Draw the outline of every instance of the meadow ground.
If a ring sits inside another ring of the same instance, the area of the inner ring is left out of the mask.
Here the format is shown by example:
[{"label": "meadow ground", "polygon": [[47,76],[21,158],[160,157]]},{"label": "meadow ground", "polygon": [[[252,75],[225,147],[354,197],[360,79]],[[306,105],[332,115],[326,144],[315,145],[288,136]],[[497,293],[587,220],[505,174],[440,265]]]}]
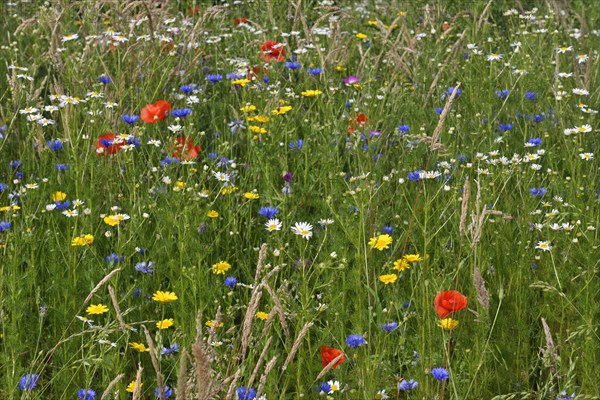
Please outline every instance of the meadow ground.
[{"label": "meadow ground", "polygon": [[332,1],[328,0],[260,1],[33,1],[10,0],[1,4],[0,132],[0,399],[439,399],[600,399],[597,367],[600,362],[599,137],[600,7],[592,1]]}]

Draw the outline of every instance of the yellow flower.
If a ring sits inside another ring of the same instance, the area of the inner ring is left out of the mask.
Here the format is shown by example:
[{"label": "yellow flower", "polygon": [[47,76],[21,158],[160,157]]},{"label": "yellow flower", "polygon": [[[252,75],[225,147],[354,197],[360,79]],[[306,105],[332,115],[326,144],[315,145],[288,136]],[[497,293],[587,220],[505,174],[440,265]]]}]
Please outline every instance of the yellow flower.
[{"label": "yellow flower", "polygon": [[155,292],[152,298],[155,301],[162,303],[167,303],[178,300],[178,298],[174,292],[165,292],[159,290],[159,291]]},{"label": "yellow flower", "polygon": [[315,97],[323,93],[319,90],[306,90],[308,91],[301,92],[301,95],[305,97]]},{"label": "yellow flower", "polygon": [[282,115],[286,113],[292,109],[292,106],[282,106],[284,107],[279,107],[271,111],[273,115]]},{"label": "yellow flower", "polygon": [[63,192],[58,191],[54,193],[53,192],[52,199],[54,202],[61,201],[62,201],[68,196]]},{"label": "yellow flower", "polygon": [[255,111],[257,109],[256,106],[252,105],[247,105],[241,108],[240,107],[240,111],[247,113],[250,112]]},{"label": "yellow flower", "polygon": [[372,249],[375,248],[381,251],[389,248],[393,240],[391,236],[387,234],[383,234],[369,240],[368,244],[370,245]]},{"label": "yellow flower", "polygon": [[212,266],[212,270],[213,274],[223,274],[231,268],[231,266],[228,262],[224,261],[220,261]]},{"label": "yellow flower", "polygon": [[368,23],[368,25],[377,25],[378,21],[374,20],[369,20]]},{"label": "yellow flower", "polygon": [[186,184],[185,182],[180,181],[176,181],[175,183],[175,187],[179,188],[180,190],[185,188]]},{"label": "yellow flower", "polygon": [[264,321],[265,320],[268,318],[268,313],[261,311],[260,311],[255,314],[256,318],[257,318]]},{"label": "yellow flower", "polygon": [[159,321],[156,323],[156,327],[161,330],[166,329],[174,325],[174,321],[171,317],[170,319],[166,319]]},{"label": "yellow flower", "polygon": [[247,79],[243,78],[245,79],[240,79],[232,81],[232,84],[237,85],[243,86],[242,87],[251,82],[249,79]]},{"label": "yellow flower", "polygon": [[21,209],[21,207],[13,204],[13,205],[8,206],[0,207],[0,212],[6,212],[8,211],[15,212]]},{"label": "yellow flower", "polygon": [[402,16],[402,17],[407,15],[407,12],[405,11],[401,11],[396,15],[401,16]]},{"label": "yellow flower", "polygon": [[388,284],[395,283],[397,279],[397,275],[395,274],[388,274],[384,275],[381,275],[379,278],[380,281],[387,285]]},{"label": "yellow flower", "polygon": [[148,352],[151,350],[144,345],[145,344],[134,342],[130,342],[129,345],[134,349],[140,352]]},{"label": "yellow flower", "polygon": [[343,65],[339,65],[337,66],[336,67],[336,71],[341,72],[345,71],[348,69],[342,66]]},{"label": "yellow flower", "polygon": [[246,199],[253,200],[259,199],[259,197],[260,197],[258,193],[251,192],[247,192],[243,194]]},{"label": "yellow flower", "polygon": [[[130,393],[133,393],[135,390],[135,381],[131,381],[126,388],[126,391]],[[141,382],[139,388],[141,389],[142,385],[143,387],[143,382],[142,384]]]},{"label": "yellow flower", "polygon": [[438,326],[445,330],[451,331],[455,329],[458,325],[459,321],[452,318],[446,318],[438,322]]},{"label": "yellow flower", "polygon": [[90,234],[85,234],[87,235],[82,235],[73,239],[71,243],[72,246],[82,246],[91,245],[94,241],[94,236]]},{"label": "yellow flower", "polygon": [[253,125],[251,125],[248,127],[251,132],[259,134],[263,134],[267,133],[267,130],[259,126]]},{"label": "yellow flower", "polygon": [[227,187],[223,187],[220,193],[223,196],[231,194],[237,191],[237,187],[233,186],[225,186]]},{"label": "yellow flower", "polygon": [[366,39],[368,36],[365,34],[361,33],[357,33],[355,36],[359,39]]},{"label": "yellow flower", "polygon": [[394,269],[398,271],[402,271],[406,270],[410,268],[410,264],[403,258],[395,261],[393,265],[394,265]]},{"label": "yellow flower", "polygon": [[109,311],[108,307],[102,304],[98,304],[96,305],[90,305],[86,310],[87,314],[97,315],[105,313]]},{"label": "yellow flower", "polygon": [[221,322],[215,325],[214,322],[215,321],[209,320],[207,321],[206,321],[205,325],[210,328],[213,328],[213,324],[215,329],[220,328],[224,326],[224,324],[225,323]]},{"label": "yellow flower", "polygon": [[211,218],[217,218],[219,217],[219,213],[215,210],[210,210],[207,214],[208,217]]},{"label": "yellow flower", "polygon": [[407,262],[410,263],[423,261],[423,259],[418,253],[416,254],[410,254],[404,255],[403,259]]},{"label": "yellow flower", "polygon": [[258,115],[252,119],[259,123],[263,124],[268,122],[270,121],[270,117],[266,116]]},{"label": "yellow flower", "polygon": [[114,226],[118,225],[121,221],[129,219],[129,216],[126,214],[118,214],[114,215],[111,215],[104,217],[103,221],[108,225],[110,226]]}]

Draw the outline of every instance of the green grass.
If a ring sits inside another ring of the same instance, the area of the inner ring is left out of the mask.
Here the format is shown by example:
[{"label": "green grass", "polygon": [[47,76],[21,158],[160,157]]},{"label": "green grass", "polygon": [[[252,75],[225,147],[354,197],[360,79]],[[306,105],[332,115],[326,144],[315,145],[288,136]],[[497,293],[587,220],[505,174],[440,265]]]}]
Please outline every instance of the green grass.
[{"label": "green grass", "polygon": [[[540,2],[510,15],[511,4],[474,2],[369,2],[362,6],[352,2],[229,2],[228,6],[199,3],[198,13],[189,15],[193,2],[59,2],[2,5],[0,114],[4,120],[0,142],[0,313],[0,399],[73,399],[83,387],[95,390],[97,399],[130,399],[126,387],[141,371],[141,398],[153,398],[160,381],[187,398],[236,398],[237,387],[253,387],[268,399],[325,398],[365,399],[390,398],[457,399],[540,399],[599,399],[595,367],[600,360],[598,259],[599,184],[598,149],[598,30],[594,30],[600,7],[584,2]],[[437,293],[457,289],[469,299],[467,307],[450,315],[459,322],[455,330],[443,330],[433,304]],[[142,108],[166,99],[173,109],[192,109],[188,117],[126,124],[121,115],[140,115]],[[265,40],[283,42],[286,62],[299,49],[297,70],[258,56]],[[129,135],[130,145],[99,155],[100,137],[108,133]],[[346,359],[336,368],[322,373],[321,346],[343,350]],[[178,136],[201,147],[198,157],[174,158]],[[277,207],[282,230],[267,231],[261,207]],[[394,263],[410,253],[423,257],[403,271],[394,270]],[[151,298],[159,290],[177,293],[178,300],[162,305]],[[27,373],[40,375],[35,388],[22,391],[18,383]],[[291,230],[298,221],[312,224],[312,235],[306,239]],[[252,82],[234,85],[226,75],[237,71],[243,79],[257,66]],[[393,240],[382,252],[369,243],[387,231]],[[441,367],[449,370],[449,380],[436,381],[430,370]],[[74,238],[93,234],[93,243],[72,247]],[[66,193],[67,208],[53,206],[56,192]],[[223,274],[213,274],[213,266],[223,260],[232,266]],[[354,349],[345,340],[356,333],[366,341]],[[104,217],[118,214],[130,216],[111,227]],[[100,303],[110,311],[94,316],[85,310]],[[440,177],[414,180],[416,170],[429,171]],[[318,393],[327,381],[340,383],[337,391]],[[160,331],[155,323],[170,317],[175,325]],[[53,121],[46,126],[29,119],[38,113]],[[413,390],[399,390],[402,380],[419,382]],[[565,134],[565,130],[588,125],[592,131]],[[64,146],[55,152],[47,142],[59,138]],[[379,276],[395,274],[397,281],[384,285]],[[463,91],[449,104],[449,86]],[[77,104],[62,104],[57,95],[72,96]],[[355,86],[342,81],[353,74],[361,79]],[[448,114],[441,120],[435,109],[448,105]],[[285,105],[293,108],[280,116],[271,112]],[[220,82],[208,82],[208,74],[222,74]],[[180,349],[172,354],[160,354],[175,343]],[[306,90],[322,91],[315,98],[301,95]],[[223,326],[210,330],[206,322],[218,320]],[[399,325],[389,333],[382,328],[390,321]],[[524,146],[531,138],[541,138],[541,145]],[[440,133],[437,147],[430,142],[435,129]],[[236,286],[225,286],[226,277],[236,277]],[[139,353],[133,342],[153,349]],[[531,194],[533,188],[544,188],[542,197]],[[267,312],[268,320],[257,319],[255,312]],[[227,182],[217,179],[216,172],[228,174]],[[246,25],[233,24],[240,17],[249,18]],[[77,210],[77,217],[64,216],[65,210]],[[487,60],[494,53],[504,55],[499,61]],[[312,29],[331,28],[326,36]],[[307,73],[319,66],[319,76]]]}]

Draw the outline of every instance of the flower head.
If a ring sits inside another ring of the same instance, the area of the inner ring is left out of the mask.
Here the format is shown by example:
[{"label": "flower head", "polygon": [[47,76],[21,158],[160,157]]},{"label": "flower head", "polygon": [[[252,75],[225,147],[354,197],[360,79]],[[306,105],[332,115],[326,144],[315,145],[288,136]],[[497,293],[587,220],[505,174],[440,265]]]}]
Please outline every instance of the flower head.
[{"label": "flower head", "polygon": [[418,386],[418,382],[412,379],[408,381],[405,379],[403,379],[398,385],[399,390],[404,391],[406,391],[414,389]]},{"label": "flower head", "polygon": [[370,245],[372,249],[374,248],[381,251],[389,248],[393,240],[391,236],[387,234],[384,234],[370,239],[368,243]]},{"label": "flower head", "polygon": [[160,291],[155,292],[152,298],[155,301],[162,303],[168,303],[174,301],[176,301],[178,298],[174,292],[165,292],[158,290]]},{"label": "flower head", "polygon": [[91,305],[86,309],[86,313],[90,314],[95,315],[103,314],[109,311],[108,307],[102,304],[99,304],[95,305]]},{"label": "flower head", "polygon": [[282,62],[285,58],[285,50],[283,44],[275,41],[268,40],[262,43],[260,47],[260,51],[259,55],[264,61],[271,62],[271,61]]},{"label": "flower head", "polygon": [[82,388],[77,391],[77,395],[80,399],[85,400],[94,400],[96,396],[96,392],[92,389],[88,389]]},{"label": "flower head", "polygon": [[171,104],[165,100],[160,100],[152,104],[147,104],[141,111],[141,117],[144,122],[153,124],[157,122],[165,119],[169,114],[171,110]]},{"label": "flower head", "polygon": [[447,380],[449,377],[449,372],[444,368],[434,368],[431,372],[432,376],[436,379],[440,380],[441,381]]},{"label": "flower head", "polygon": [[379,276],[379,280],[386,285],[389,284],[395,283],[398,278],[399,277],[395,274],[387,274]]},{"label": "flower head", "polygon": [[359,334],[353,334],[349,336],[348,336],[345,341],[348,346],[352,348],[360,347],[361,346],[365,344],[366,342],[363,336]]},{"label": "flower head", "polygon": [[452,318],[447,318],[443,319],[438,322],[438,326],[445,330],[451,331],[455,329],[459,324],[459,321]]},{"label": "flower head", "polygon": [[161,330],[166,329],[174,325],[174,321],[171,317],[170,319],[166,319],[159,321],[156,323],[156,327]]},{"label": "flower head", "polygon": [[242,387],[237,388],[236,392],[238,400],[253,400],[256,396],[256,390],[252,388],[247,388],[244,386],[240,386]]},{"label": "flower head", "polygon": [[463,309],[467,306],[467,298],[459,292],[454,290],[450,290],[448,291],[437,293],[434,303],[435,310],[439,317],[443,319],[455,312],[459,311]]},{"label": "flower head", "polygon": [[295,226],[291,227],[291,229],[294,234],[299,235],[308,240],[312,237],[312,232],[313,226],[306,222],[298,222],[293,225]]},{"label": "flower head", "polygon": [[148,352],[151,350],[143,344],[144,343],[130,342],[129,345],[134,349],[140,352]]},{"label": "flower head", "polygon": [[136,389],[140,390],[143,385],[143,383],[140,383],[139,388],[136,388],[136,381],[131,381],[126,388],[126,391],[130,393],[133,393]]},{"label": "flower head", "polygon": [[213,263],[212,270],[213,274],[220,274],[224,275],[226,271],[227,271],[231,268],[231,264],[225,261],[219,261],[218,263],[214,264]]},{"label": "flower head", "polygon": [[39,374],[29,374],[25,375],[20,378],[18,386],[21,391],[28,391],[33,390],[36,386],[39,379]]},{"label": "flower head", "polygon": [[320,352],[322,360],[322,368],[324,368],[335,359],[340,356],[339,360],[333,365],[331,369],[334,369],[342,363],[346,358],[342,350],[337,349],[326,346],[322,346],[320,349]]},{"label": "flower head", "polygon": [[[173,389],[166,385],[163,388],[163,392],[164,398],[170,398],[173,394]],[[154,395],[156,398],[160,398],[161,397],[160,388],[156,387],[154,391]]]}]

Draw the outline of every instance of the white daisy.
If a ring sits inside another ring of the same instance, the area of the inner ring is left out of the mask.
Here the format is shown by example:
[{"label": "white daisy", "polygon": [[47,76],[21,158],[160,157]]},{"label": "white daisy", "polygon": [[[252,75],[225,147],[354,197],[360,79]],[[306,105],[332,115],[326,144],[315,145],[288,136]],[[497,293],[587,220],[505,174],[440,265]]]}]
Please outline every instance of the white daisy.
[{"label": "white daisy", "polygon": [[293,227],[291,227],[292,232],[297,235],[299,235],[308,240],[312,237],[312,232],[313,226],[306,222],[296,222]]}]

